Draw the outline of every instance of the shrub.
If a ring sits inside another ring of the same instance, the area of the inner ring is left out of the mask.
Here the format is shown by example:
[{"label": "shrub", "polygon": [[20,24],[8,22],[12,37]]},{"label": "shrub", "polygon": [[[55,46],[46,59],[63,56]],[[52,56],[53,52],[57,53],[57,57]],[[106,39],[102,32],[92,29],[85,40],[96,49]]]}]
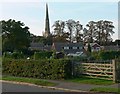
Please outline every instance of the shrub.
[{"label": "shrub", "polygon": [[116,68],[117,76],[117,80],[120,84],[120,74],[119,76],[120,72],[120,59],[118,59],[116,60],[117,64],[117,70]]},{"label": "shrub", "polygon": [[88,57],[86,56],[68,56],[64,57],[67,58],[71,60],[71,61],[78,62],[82,62],[80,61],[85,62],[88,60]]},{"label": "shrub", "polygon": [[120,51],[100,51],[98,52],[93,52],[92,55],[94,58],[104,60],[108,60],[115,59],[120,57]]},{"label": "shrub", "polygon": [[15,59],[17,60],[9,59],[3,59],[3,66],[2,64],[3,70],[3,74],[8,75],[16,76],[25,77],[31,77],[35,78],[48,79],[66,79],[71,77],[71,64],[70,60],[56,59],[52,59],[48,60],[50,59],[45,60],[47,59],[35,60],[19,60]]},{"label": "shrub", "polygon": [[19,59],[20,59],[24,58],[24,54],[22,52],[18,52],[14,51],[13,53],[9,52],[4,52],[3,57],[6,58]]},{"label": "shrub", "polygon": [[34,55],[34,59],[39,59],[50,58],[52,56],[53,52],[45,51],[46,52],[40,51],[42,52],[35,52]]}]

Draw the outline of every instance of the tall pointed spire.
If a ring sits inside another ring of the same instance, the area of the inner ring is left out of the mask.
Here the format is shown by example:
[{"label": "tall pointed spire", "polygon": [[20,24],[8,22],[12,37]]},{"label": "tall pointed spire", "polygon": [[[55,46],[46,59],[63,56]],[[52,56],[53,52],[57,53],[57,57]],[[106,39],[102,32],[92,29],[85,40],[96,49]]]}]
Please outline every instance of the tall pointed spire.
[{"label": "tall pointed spire", "polygon": [[45,32],[44,36],[47,37],[50,35],[50,30],[49,17],[48,8],[48,4],[46,2],[46,13],[45,26]]}]

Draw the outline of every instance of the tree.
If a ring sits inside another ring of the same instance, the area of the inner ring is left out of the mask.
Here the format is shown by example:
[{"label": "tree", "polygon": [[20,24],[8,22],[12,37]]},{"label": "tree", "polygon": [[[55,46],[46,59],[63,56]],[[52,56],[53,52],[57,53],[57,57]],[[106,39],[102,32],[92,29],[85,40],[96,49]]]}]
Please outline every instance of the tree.
[{"label": "tree", "polygon": [[101,20],[97,22],[97,29],[95,34],[96,36],[96,43],[97,41],[100,45],[101,44],[103,40],[102,39],[103,35],[104,36],[103,30],[102,27],[103,29],[102,23],[103,25],[103,20]]},{"label": "tree", "polygon": [[52,27],[54,28],[53,35],[53,41],[56,42],[66,42],[66,38],[64,30],[65,26],[65,22],[60,20],[59,20],[55,21],[55,22]]},{"label": "tree", "polygon": [[55,22],[52,27],[54,28],[53,34],[58,36],[62,36],[64,32],[65,24],[65,22],[60,20],[59,20],[55,21]]},{"label": "tree", "polygon": [[30,41],[36,43],[41,43],[46,44],[47,42],[46,43],[47,40],[48,39],[43,36],[37,36],[33,34],[30,34]]},{"label": "tree", "polygon": [[120,46],[120,40],[118,39],[116,40],[115,41],[115,45]]},{"label": "tree", "polygon": [[93,43],[94,41],[95,34],[96,30],[96,22],[92,21],[91,21],[86,25],[88,28],[89,29],[85,28],[84,27],[83,32],[84,42],[86,42]]},{"label": "tree", "polygon": [[100,21],[94,22],[95,21],[91,21],[85,26],[88,28],[84,28],[83,31],[84,31],[83,34],[84,42],[85,42],[89,43],[87,42],[91,43],[96,42],[101,45],[108,45],[111,41],[112,43],[112,38],[111,37],[114,33],[113,28],[114,30],[113,22],[109,21],[104,20],[106,21],[101,20]]},{"label": "tree", "polygon": [[76,22],[74,20],[70,19],[67,21],[66,20],[67,29],[68,27],[69,40],[71,42],[73,42],[74,37],[72,36],[74,36],[74,32],[72,31],[74,31]]},{"label": "tree", "polygon": [[76,33],[75,36],[75,40],[78,44],[78,42],[82,42],[83,40],[83,33],[82,35],[81,31],[83,27],[78,20],[75,24]]},{"label": "tree", "polygon": [[28,48],[30,45],[30,32],[28,30],[30,29],[26,26],[25,25],[25,24],[20,21],[17,21],[10,19],[7,21],[4,20],[0,21],[0,25],[2,25],[2,45],[3,51],[9,51],[13,52],[14,50],[21,51]]},{"label": "tree", "polygon": [[87,50],[90,55],[91,52],[91,47],[89,42],[88,45],[88,46]]},{"label": "tree", "polygon": [[106,45],[110,42],[112,41],[111,34],[112,36],[114,34],[113,27],[114,29],[113,22],[109,21],[104,20],[106,21],[101,20],[97,22],[97,26],[96,39],[99,44],[103,45],[104,44],[105,45],[106,43]]},{"label": "tree", "polygon": [[105,44],[107,44],[112,41],[111,35],[113,35],[114,34],[113,27],[114,29],[113,22],[109,21],[104,21],[104,27],[105,39]]}]

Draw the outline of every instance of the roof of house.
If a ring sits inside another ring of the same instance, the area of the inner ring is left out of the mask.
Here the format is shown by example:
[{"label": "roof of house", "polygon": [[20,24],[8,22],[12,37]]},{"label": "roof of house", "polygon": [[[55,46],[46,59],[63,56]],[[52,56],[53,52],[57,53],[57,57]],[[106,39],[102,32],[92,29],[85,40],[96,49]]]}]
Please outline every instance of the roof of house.
[{"label": "roof of house", "polygon": [[[95,45],[99,46],[99,47],[101,46],[97,43],[90,43],[90,45],[91,47]],[[85,46],[88,46],[88,44],[87,42]]]},{"label": "roof of house", "polygon": [[32,43],[34,42],[31,43],[29,48],[33,50],[33,49],[36,50],[43,50],[44,44],[42,43]]},{"label": "roof of house", "polygon": [[[63,47],[71,47],[69,48],[74,47],[83,47],[83,43],[53,43],[52,48],[53,49],[54,49],[59,52],[64,50],[65,53],[74,53],[82,51],[81,50],[81,49],[63,49]],[[83,50],[84,49],[82,49],[82,50]]]},{"label": "roof of house", "polygon": [[48,46],[44,46],[43,50],[45,50],[50,51],[51,49],[51,45],[46,45]]}]

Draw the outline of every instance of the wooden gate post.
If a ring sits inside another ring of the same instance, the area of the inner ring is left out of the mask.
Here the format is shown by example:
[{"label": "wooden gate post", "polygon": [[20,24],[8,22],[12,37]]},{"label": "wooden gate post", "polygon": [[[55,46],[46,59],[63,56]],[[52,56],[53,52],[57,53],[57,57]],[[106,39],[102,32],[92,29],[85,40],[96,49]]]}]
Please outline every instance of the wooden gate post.
[{"label": "wooden gate post", "polygon": [[116,68],[117,68],[116,61],[114,60],[112,60],[113,68],[113,81],[116,82],[117,81],[117,77]]}]

